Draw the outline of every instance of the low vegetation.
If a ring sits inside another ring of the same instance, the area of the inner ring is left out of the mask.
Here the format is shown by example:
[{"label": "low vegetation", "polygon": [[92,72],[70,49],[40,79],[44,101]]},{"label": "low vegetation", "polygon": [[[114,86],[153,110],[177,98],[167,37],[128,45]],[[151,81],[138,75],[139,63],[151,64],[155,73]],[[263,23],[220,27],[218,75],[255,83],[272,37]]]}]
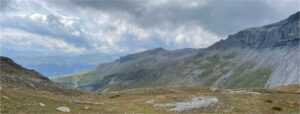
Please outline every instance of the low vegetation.
[{"label": "low vegetation", "polygon": [[[266,83],[268,80],[272,72],[272,69],[268,68],[261,68],[253,69],[253,68],[255,65],[255,63],[248,62],[243,64],[234,70],[234,73],[227,79],[225,84],[226,88],[264,88]],[[245,71],[248,70],[247,72]],[[260,80],[257,80],[258,79]]]},{"label": "low vegetation", "polygon": [[[299,108],[299,91],[285,91],[288,90],[295,90],[299,89],[300,85],[289,86],[267,89],[244,89],[232,90],[224,89],[202,88],[179,86],[172,86],[149,88],[132,89],[118,92],[109,92],[99,93],[86,91],[76,92],[80,90],[66,91],[69,93],[61,93],[38,90],[26,87],[21,87],[17,85],[9,84],[5,85],[1,84],[1,113],[64,113],[56,109],[60,107],[70,108],[70,113],[97,113],[95,112],[104,113],[172,113],[176,112],[187,113],[243,113],[247,112],[256,113],[296,113],[300,111]],[[188,103],[192,100],[199,101],[199,103],[206,101],[206,98],[216,98],[217,100],[206,105],[196,104],[200,106],[181,107],[173,108],[175,107],[159,107],[158,104],[179,103],[175,105],[177,106],[181,103]],[[180,109],[185,107],[189,109]],[[194,99],[199,97],[201,99]]]}]

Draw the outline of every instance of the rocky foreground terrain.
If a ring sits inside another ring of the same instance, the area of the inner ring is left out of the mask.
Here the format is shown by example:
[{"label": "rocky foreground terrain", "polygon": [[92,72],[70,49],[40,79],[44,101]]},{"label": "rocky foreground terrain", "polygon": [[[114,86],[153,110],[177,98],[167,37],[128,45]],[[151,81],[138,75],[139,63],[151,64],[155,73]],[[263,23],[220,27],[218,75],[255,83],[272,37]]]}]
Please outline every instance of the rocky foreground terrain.
[{"label": "rocky foreground terrain", "polygon": [[[205,87],[201,88],[197,87],[177,86],[165,86],[149,88],[133,89],[121,91],[109,92],[95,92],[71,88],[53,82],[44,77],[39,77],[42,75],[23,76],[24,71],[31,74],[35,74],[36,72],[22,67],[15,63],[10,58],[1,59],[1,64],[0,93],[1,113],[9,113],[13,114],[20,113],[93,113],[226,113],[224,112],[233,113],[299,113],[300,109],[300,84],[283,86],[265,89],[218,89]],[[4,69],[3,66],[8,63],[13,63],[11,69]],[[5,70],[14,71],[9,73]],[[15,67],[16,64],[20,67]],[[13,68],[20,68],[17,70]]]}]

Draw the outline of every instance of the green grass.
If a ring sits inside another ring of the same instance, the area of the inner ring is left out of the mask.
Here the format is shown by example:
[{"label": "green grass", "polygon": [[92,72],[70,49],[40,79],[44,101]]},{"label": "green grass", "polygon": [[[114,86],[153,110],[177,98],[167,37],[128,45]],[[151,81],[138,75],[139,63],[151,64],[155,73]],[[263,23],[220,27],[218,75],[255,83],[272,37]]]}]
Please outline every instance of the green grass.
[{"label": "green grass", "polygon": [[223,56],[223,59],[228,60],[226,59],[231,59],[237,56],[238,55],[234,52],[232,53],[231,53],[227,55]]},{"label": "green grass", "polygon": [[231,62],[222,61],[220,55],[214,55],[206,58],[208,62],[204,64],[200,64],[200,66],[201,70],[205,70],[198,76],[197,80],[200,82],[201,86],[204,86],[209,87],[213,85],[216,81],[230,70],[230,68],[235,64],[229,63]]},{"label": "green grass", "polygon": [[233,75],[231,75],[225,83],[226,88],[253,88],[251,87],[258,88],[262,88],[264,87],[272,72],[272,70],[273,69],[264,67],[265,68],[259,68],[253,71],[246,71],[253,68],[255,64],[253,63],[248,62],[243,64],[234,71]]}]

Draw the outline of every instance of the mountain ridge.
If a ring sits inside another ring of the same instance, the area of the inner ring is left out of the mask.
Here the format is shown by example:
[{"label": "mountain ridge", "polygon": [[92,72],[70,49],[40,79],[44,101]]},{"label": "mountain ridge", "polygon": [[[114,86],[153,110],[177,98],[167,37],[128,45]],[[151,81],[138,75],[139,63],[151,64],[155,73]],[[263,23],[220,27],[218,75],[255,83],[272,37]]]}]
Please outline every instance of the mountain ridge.
[{"label": "mountain ridge", "polygon": [[[300,72],[299,64],[299,30],[299,12],[298,12],[279,22],[259,27],[245,29],[233,35],[229,35],[227,39],[218,42],[204,49],[199,49],[196,54],[183,56],[184,51],[177,55],[175,50],[174,56],[170,56],[172,53],[160,48],[129,55],[121,58],[111,63],[101,64],[95,69],[76,78],[77,87],[98,91],[111,90],[111,91],[135,88],[148,87],[164,85],[181,85],[207,87],[228,88],[271,87],[299,83]],[[56,77],[54,81],[71,85],[75,82],[71,75],[67,78],[62,78]],[[168,60],[172,57],[177,57],[179,58]],[[113,71],[108,74],[107,71]],[[155,58],[156,55],[160,58]],[[94,81],[87,81],[92,79]],[[150,54],[154,51],[153,55]]]},{"label": "mountain ridge", "polygon": [[25,68],[20,65],[19,65],[16,63],[11,59],[7,57],[0,56],[0,65],[1,77],[2,75],[15,76],[20,76],[30,78],[40,79],[42,80],[51,81],[48,78],[35,71],[31,69],[31,70]]},{"label": "mountain ridge", "polygon": [[[300,12],[296,12],[296,13],[290,16],[286,19],[279,22],[259,27],[254,27],[245,29],[235,34],[231,35],[230,34],[226,40],[222,40],[216,43],[209,47],[207,48],[210,49],[216,49],[233,48],[237,47],[246,48],[260,49],[261,48],[269,48],[273,47],[282,45],[282,44],[289,45],[299,45],[299,20]],[[280,28],[285,28],[283,29]]]}]

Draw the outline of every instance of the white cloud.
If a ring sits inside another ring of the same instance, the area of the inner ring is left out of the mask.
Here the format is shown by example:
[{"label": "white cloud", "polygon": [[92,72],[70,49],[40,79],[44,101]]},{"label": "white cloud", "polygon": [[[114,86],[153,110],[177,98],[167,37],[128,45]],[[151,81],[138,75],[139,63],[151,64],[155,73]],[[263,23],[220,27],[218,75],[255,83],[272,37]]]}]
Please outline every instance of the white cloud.
[{"label": "white cloud", "polygon": [[78,18],[70,16],[59,15],[61,16],[58,16],[61,18],[59,19],[60,23],[61,23],[66,27],[70,27],[74,25],[78,19]]},{"label": "white cloud", "polygon": [[71,33],[73,35],[78,37],[79,35],[80,37],[80,32],[79,31],[75,31]]},{"label": "white cloud", "polygon": [[8,45],[9,47],[6,48],[13,48],[13,49],[17,48],[17,50],[33,50],[46,52],[49,51],[57,52],[62,51],[62,52],[79,54],[84,52],[87,51],[86,49],[81,47],[77,47],[62,40],[54,39],[56,38],[47,37],[22,31],[21,30],[11,29],[5,28],[7,29],[2,29],[2,33],[1,31],[0,36],[1,45],[4,46]]},{"label": "white cloud", "polygon": [[[51,1],[47,2],[35,0],[19,0],[11,5],[11,10],[2,11],[4,19],[11,19],[4,24],[8,25],[12,23],[8,28],[14,28],[13,32],[2,34],[1,41],[9,43],[13,46],[16,46],[16,50],[25,49],[40,49],[34,47],[40,46],[42,50],[62,51],[68,53],[73,53],[104,52],[108,53],[133,52],[151,48],[160,47],[176,49],[189,47],[194,48],[203,48],[208,46],[221,39],[220,35],[224,36],[235,32],[246,26],[259,25],[263,25],[262,21],[253,21],[252,17],[256,17],[260,20],[266,19],[269,20],[274,18],[267,18],[266,14],[271,14],[272,12],[277,15],[284,16],[293,11],[287,10],[285,7],[296,2],[286,0],[282,1],[267,0],[268,5],[262,4],[260,0],[254,1],[225,1],[228,2],[236,2],[237,5],[225,3],[218,3],[218,1],[200,0],[190,0],[186,1],[178,0],[163,0],[141,1],[123,1],[118,3],[105,1],[99,2],[84,2],[80,0],[70,0],[70,4],[68,0],[58,1]],[[12,38],[3,38],[3,34]],[[80,45],[87,48],[77,47],[74,45]],[[264,13],[252,13],[252,12],[262,11]],[[254,4],[247,4],[248,2]],[[281,11],[275,11],[276,9]]]},{"label": "white cloud", "polygon": [[[23,31],[28,31],[15,27],[14,32],[7,33],[8,29],[2,36],[5,35],[13,38],[11,39],[4,38],[0,41],[8,42],[20,51],[24,46],[28,50],[32,49],[33,51],[37,46],[44,47],[39,49],[43,50],[60,51],[68,53],[87,53],[100,51],[106,53],[118,53],[129,52],[127,53],[138,52],[150,48],[161,47],[183,48],[188,47],[199,48],[207,46],[218,40],[218,36],[208,31],[204,30],[201,26],[183,23],[179,26],[170,26],[170,23],[164,23],[167,27],[155,26],[148,28],[141,26],[135,22],[130,20],[131,15],[124,13],[121,14],[123,18],[116,14],[103,11],[87,9],[83,9],[78,12],[69,12],[54,6],[50,6],[42,2],[38,2],[38,7],[42,6],[41,10],[33,11],[31,7],[30,9],[25,8],[24,11],[10,12],[10,16],[18,16],[23,18],[27,18],[36,22],[35,24],[42,29],[44,29],[43,32],[49,32],[48,37],[44,35],[39,35],[39,31],[34,30],[33,32],[29,33]],[[74,36],[88,41],[84,44],[81,44],[88,48],[80,48],[73,45],[69,40]],[[179,5],[180,1],[174,1],[178,6],[186,8],[191,8],[203,5],[203,2],[195,1],[186,4]],[[162,2],[157,4],[148,2],[145,4],[154,5],[165,4],[169,2]],[[28,0],[27,3],[28,7],[31,5]],[[65,37],[58,36],[60,35],[65,35]]]},{"label": "white cloud", "polygon": [[160,36],[160,38],[166,42],[166,44],[171,45],[178,45],[178,47],[184,47],[199,48],[203,48],[208,46],[221,39],[219,36],[202,28],[201,26],[193,25],[184,25],[175,29],[169,30],[171,29],[158,29],[154,30],[153,34],[156,34]]},{"label": "white cloud", "polygon": [[[38,14],[40,13],[35,13],[31,15],[30,14],[29,18],[35,21],[40,21],[44,24],[47,24],[48,23],[47,16],[48,15]],[[23,16],[24,18],[24,15]]]}]

